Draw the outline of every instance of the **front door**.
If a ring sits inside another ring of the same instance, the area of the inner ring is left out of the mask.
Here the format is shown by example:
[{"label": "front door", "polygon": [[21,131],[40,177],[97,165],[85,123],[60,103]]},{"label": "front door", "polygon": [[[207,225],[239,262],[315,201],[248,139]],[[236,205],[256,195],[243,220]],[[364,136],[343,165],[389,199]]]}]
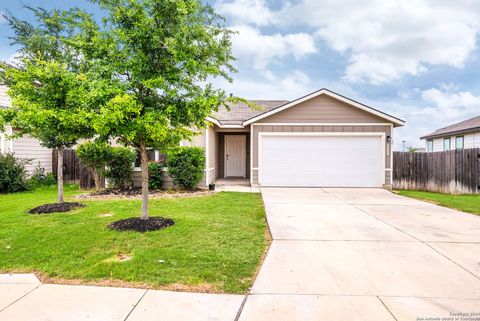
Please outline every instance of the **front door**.
[{"label": "front door", "polygon": [[225,135],[225,177],[246,177],[246,135]]}]

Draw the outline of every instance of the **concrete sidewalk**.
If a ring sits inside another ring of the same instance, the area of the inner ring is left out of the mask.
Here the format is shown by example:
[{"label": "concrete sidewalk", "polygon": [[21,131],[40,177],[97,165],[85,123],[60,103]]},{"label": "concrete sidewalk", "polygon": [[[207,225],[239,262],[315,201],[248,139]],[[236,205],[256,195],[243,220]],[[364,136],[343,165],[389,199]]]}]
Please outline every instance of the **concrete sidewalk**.
[{"label": "concrete sidewalk", "polygon": [[241,306],[244,296],[238,295],[206,294],[163,291],[108,287],[43,284],[32,274],[19,274],[7,275],[0,275],[0,321],[74,321],[78,320],[101,321],[141,321],[145,320],[160,321],[169,321],[173,320],[184,321],[196,320],[201,321],[215,321],[234,320]]}]

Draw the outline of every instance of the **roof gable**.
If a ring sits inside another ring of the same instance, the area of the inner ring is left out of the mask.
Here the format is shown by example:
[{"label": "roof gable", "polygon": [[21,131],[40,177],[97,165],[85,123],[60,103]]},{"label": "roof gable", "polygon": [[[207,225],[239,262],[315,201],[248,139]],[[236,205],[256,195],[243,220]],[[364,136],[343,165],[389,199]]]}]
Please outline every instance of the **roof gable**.
[{"label": "roof gable", "polygon": [[439,129],[427,135],[420,137],[420,139],[432,138],[437,137],[446,136],[450,134],[461,133],[478,130],[480,130],[480,116],[478,116],[444,127]]},{"label": "roof gable", "polygon": [[247,125],[253,123],[270,116],[312,99],[321,95],[325,95],[338,100],[349,105],[350,106],[371,114],[377,117],[386,121],[394,124],[394,126],[402,126],[406,123],[400,119],[382,112],[373,108],[360,103],[333,92],[327,89],[321,89],[317,91],[307,95],[300,98],[264,112],[247,120],[243,122],[243,125]]}]

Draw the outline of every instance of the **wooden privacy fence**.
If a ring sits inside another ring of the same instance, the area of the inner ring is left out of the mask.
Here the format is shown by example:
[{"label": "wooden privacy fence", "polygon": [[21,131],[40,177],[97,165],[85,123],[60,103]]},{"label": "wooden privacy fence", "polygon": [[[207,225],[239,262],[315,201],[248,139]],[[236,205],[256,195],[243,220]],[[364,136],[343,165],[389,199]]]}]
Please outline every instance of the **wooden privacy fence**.
[{"label": "wooden privacy fence", "polygon": [[[95,187],[95,183],[93,177],[88,169],[81,164],[80,160],[76,154],[75,150],[71,149],[65,149],[63,157],[63,169],[64,181],[70,183],[79,183],[81,189],[90,189]],[[57,173],[57,160],[58,151],[53,149],[52,154],[52,167],[55,177]],[[104,188],[105,183],[104,179],[102,179],[102,184]]]},{"label": "wooden privacy fence", "polygon": [[457,193],[468,194],[473,194],[480,193],[480,148],[473,149],[453,150],[449,151],[425,153],[397,152],[393,152],[393,188],[398,189],[408,189],[457,194]]}]

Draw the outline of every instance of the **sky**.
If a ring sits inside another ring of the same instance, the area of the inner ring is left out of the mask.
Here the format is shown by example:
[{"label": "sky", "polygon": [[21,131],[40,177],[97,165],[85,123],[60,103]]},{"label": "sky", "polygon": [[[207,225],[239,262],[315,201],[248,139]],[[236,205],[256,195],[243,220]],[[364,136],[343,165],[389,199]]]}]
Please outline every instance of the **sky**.
[{"label": "sky", "polygon": [[[404,146],[425,147],[419,137],[434,130],[462,120],[480,115],[480,51],[478,47],[480,28],[480,1],[474,0],[285,0],[270,1],[262,0],[207,0],[226,20],[226,26],[237,32],[232,39],[235,62],[238,72],[233,75],[233,83],[216,80],[215,84],[230,93],[249,99],[294,99],[321,88],[329,89],[405,120],[407,126],[394,130],[394,149],[401,150]],[[0,9],[27,20],[33,19],[23,7],[24,3],[50,8],[66,9],[75,5],[99,16],[99,8],[85,0],[31,0],[27,1],[11,0],[1,0]],[[8,37],[11,33],[7,24],[0,18],[0,59],[9,61],[14,56],[16,48],[9,45]]]}]

